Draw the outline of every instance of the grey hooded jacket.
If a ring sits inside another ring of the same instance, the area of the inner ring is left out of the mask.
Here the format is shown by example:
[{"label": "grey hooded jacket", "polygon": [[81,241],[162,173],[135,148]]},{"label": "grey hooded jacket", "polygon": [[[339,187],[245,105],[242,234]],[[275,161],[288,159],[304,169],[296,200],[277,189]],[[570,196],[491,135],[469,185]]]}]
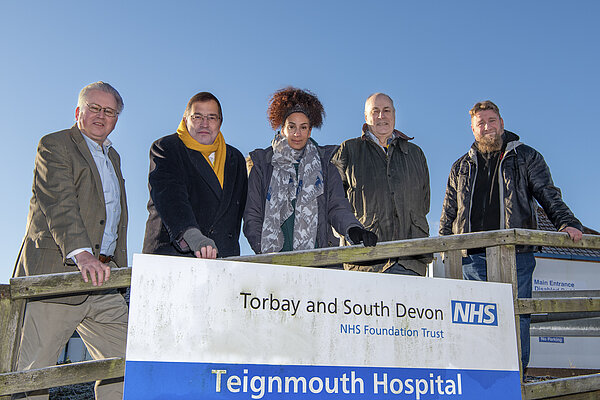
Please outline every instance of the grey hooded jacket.
[{"label": "grey hooded jacket", "polygon": [[[499,229],[510,229],[514,228],[537,229],[536,200],[544,210],[555,227],[560,230],[568,226],[583,230],[581,223],[562,200],[560,189],[554,185],[548,166],[540,153],[519,141],[519,136],[512,132],[505,130],[504,137],[506,148],[500,163],[498,182],[502,183],[499,188],[501,214]],[[477,174],[477,148],[475,142],[468,152],[457,160],[452,166],[448,180],[440,222],[439,235],[447,235],[471,232],[470,214],[475,182]],[[534,246],[521,246],[516,249],[521,252],[535,250]]]}]

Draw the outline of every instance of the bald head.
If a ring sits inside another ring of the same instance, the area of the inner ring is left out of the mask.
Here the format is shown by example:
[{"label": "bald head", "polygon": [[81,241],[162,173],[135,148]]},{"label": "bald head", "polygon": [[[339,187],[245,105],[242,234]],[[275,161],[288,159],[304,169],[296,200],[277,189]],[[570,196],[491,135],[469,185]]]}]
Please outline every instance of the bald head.
[{"label": "bald head", "polygon": [[393,133],[395,125],[395,111],[392,99],[387,95],[383,93],[375,93],[368,97],[365,103],[365,120],[369,128],[369,131],[377,137],[381,143],[386,143],[387,139],[391,137]]},{"label": "bald head", "polygon": [[378,92],[372,94],[366,99],[365,106],[365,114],[367,111],[368,106],[370,102],[370,101],[376,98],[377,97],[382,97],[388,99],[392,106],[393,109],[394,105],[393,107],[393,101],[391,98],[391,97],[384,93]]}]

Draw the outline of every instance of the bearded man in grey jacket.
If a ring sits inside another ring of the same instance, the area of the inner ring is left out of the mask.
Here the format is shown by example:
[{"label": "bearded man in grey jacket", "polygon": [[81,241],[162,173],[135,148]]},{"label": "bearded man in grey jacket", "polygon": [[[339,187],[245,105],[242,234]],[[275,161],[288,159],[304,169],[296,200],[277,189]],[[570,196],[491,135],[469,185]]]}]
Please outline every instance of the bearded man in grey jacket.
[{"label": "bearded man in grey jacket", "polygon": [[[448,180],[440,224],[440,235],[516,228],[537,229],[536,200],[542,207],[558,231],[566,232],[574,241],[581,240],[583,227],[562,199],[560,191],[554,184],[548,167],[540,153],[519,141],[519,136],[505,129],[498,107],[492,101],[477,102],[470,111],[471,125],[475,140],[470,150],[453,164]],[[519,298],[530,298],[532,294],[532,277],[535,266],[534,246],[517,246],[516,262]],[[485,249],[469,249],[463,258],[463,278],[471,280],[487,280],[487,269]],[[522,314],[520,321],[522,360],[523,370],[529,362],[529,331],[530,317]]]}]

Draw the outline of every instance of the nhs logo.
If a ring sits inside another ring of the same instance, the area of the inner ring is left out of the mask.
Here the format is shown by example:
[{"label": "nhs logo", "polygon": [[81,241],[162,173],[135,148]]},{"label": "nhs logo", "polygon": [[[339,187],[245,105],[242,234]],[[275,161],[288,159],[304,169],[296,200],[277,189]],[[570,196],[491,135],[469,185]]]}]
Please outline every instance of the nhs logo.
[{"label": "nhs logo", "polygon": [[451,300],[452,312],[452,322],[462,324],[472,324],[492,326],[498,326],[497,313],[497,305],[494,303],[488,303],[474,302]]}]

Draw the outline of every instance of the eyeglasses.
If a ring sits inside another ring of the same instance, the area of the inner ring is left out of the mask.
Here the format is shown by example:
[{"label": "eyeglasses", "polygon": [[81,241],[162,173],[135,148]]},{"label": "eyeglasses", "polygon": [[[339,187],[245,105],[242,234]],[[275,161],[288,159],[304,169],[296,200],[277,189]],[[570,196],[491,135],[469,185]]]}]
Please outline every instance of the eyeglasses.
[{"label": "eyeglasses", "polygon": [[99,113],[104,110],[104,114],[106,117],[115,118],[119,113],[115,110],[109,107],[103,107],[97,104],[93,103],[92,104],[86,103],[87,106],[90,111],[94,113]]},{"label": "eyeglasses", "polygon": [[220,118],[217,114],[212,114],[204,115],[200,113],[195,113],[189,116],[194,122],[199,122],[205,119],[210,123],[213,123],[221,119]]}]

